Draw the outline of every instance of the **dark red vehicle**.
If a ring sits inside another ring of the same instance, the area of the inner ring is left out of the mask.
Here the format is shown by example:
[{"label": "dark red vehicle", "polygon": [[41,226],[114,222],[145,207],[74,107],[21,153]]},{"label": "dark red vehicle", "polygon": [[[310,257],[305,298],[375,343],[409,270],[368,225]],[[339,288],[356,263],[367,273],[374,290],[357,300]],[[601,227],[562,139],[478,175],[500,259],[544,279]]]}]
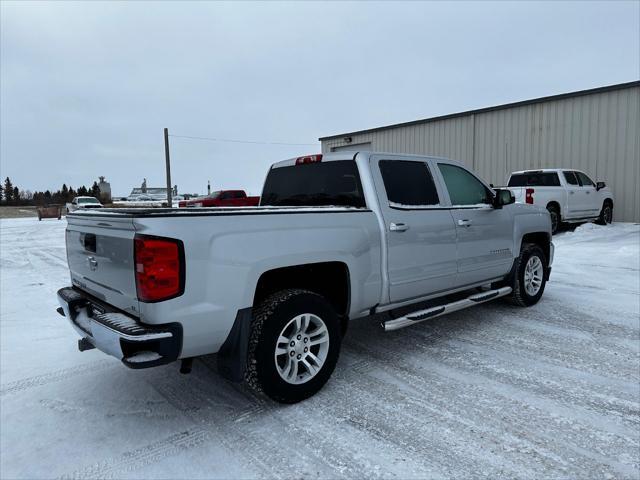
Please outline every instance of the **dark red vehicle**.
[{"label": "dark red vehicle", "polygon": [[260,198],[259,196],[247,196],[245,191],[241,190],[224,190],[220,191],[216,191],[205,197],[201,197],[188,200],[179,201],[179,207],[209,207],[232,206],[258,206]]}]

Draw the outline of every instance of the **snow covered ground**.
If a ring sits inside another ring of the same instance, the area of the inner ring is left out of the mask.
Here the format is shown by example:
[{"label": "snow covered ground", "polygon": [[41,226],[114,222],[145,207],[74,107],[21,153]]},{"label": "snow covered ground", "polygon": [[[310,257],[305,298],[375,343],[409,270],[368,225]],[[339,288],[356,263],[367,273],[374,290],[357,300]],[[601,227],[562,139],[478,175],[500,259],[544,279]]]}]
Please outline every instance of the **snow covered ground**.
[{"label": "snow covered ground", "polygon": [[640,466],[640,225],[620,224],[605,228],[589,224],[556,236],[556,262],[542,302],[526,310],[496,302],[391,333],[383,333],[374,322],[363,320],[351,324],[334,377],[318,396],[295,406],[282,406],[258,399],[239,386],[227,383],[216,374],[214,357],[196,360],[192,375],[179,375],[177,364],[135,372],[97,351],[77,352],[75,333],[56,312],[56,290],[68,283],[64,243],[65,220],[10,219],[0,221],[1,315],[0,321],[1,379],[0,478],[376,478],[509,477],[532,478],[639,478]]}]

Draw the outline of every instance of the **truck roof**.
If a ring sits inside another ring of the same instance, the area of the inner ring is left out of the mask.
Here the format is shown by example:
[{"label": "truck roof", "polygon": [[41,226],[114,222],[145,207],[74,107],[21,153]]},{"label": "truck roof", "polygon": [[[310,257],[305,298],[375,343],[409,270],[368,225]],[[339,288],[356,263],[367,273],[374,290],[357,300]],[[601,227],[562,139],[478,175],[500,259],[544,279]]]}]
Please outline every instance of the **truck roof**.
[{"label": "truck roof", "polygon": [[511,172],[510,176],[511,175],[517,174],[532,173],[548,173],[553,172],[574,171],[578,171],[582,172],[583,171],[578,169],[572,168],[543,168],[539,169],[535,169],[523,170]]},{"label": "truck roof", "polygon": [[278,168],[295,165],[300,161],[304,162],[306,158],[310,162],[319,161],[324,162],[346,160],[355,160],[355,156],[360,153],[364,153],[368,155],[384,155],[408,157],[412,158],[421,159],[429,158],[430,159],[442,160],[453,163],[463,164],[462,162],[443,157],[439,157],[430,155],[421,155],[401,153],[385,152],[361,151],[354,150],[352,151],[334,152],[323,154],[317,153],[288,159],[272,164],[271,168]]}]

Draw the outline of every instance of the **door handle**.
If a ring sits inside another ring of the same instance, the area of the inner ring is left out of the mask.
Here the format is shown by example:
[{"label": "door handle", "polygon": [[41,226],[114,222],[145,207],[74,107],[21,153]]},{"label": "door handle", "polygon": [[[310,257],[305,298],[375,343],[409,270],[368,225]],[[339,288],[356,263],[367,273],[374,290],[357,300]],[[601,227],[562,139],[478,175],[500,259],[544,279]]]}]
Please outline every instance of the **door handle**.
[{"label": "door handle", "polygon": [[392,231],[399,232],[403,232],[409,229],[409,226],[403,223],[396,223],[392,222],[389,226],[389,230]]},{"label": "door handle", "polygon": [[585,192],[588,194],[592,193],[588,190]]},{"label": "door handle", "polygon": [[573,191],[569,191],[569,194],[573,195],[575,192]]},{"label": "door handle", "polygon": [[471,220],[465,219],[459,219],[457,222],[458,226],[463,226],[467,227],[471,226],[472,222]]}]

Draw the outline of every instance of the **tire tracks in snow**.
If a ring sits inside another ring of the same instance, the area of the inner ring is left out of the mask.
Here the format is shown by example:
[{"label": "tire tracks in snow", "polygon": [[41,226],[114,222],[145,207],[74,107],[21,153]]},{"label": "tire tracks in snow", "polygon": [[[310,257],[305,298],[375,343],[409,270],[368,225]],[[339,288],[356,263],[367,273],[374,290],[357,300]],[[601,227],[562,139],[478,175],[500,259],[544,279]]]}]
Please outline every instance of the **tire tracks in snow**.
[{"label": "tire tracks in snow", "polygon": [[[616,455],[633,458],[633,438],[608,432],[598,432],[600,436],[594,444],[594,431],[578,416],[569,424],[557,415],[549,412],[545,401],[536,401],[536,394],[530,396],[516,384],[500,384],[501,380],[479,375],[475,368],[466,368],[456,363],[470,353],[463,351],[456,355],[448,352],[443,359],[437,354],[432,363],[416,370],[411,363],[412,354],[400,355],[396,351],[406,350],[412,345],[416,349],[416,343],[408,343],[406,337],[397,337],[388,348],[381,350],[374,345],[358,342],[350,347],[363,356],[368,355],[372,360],[369,365],[361,365],[359,369],[367,375],[376,377],[383,371],[387,376],[404,384],[414,393],[410,398],[423,398],[428,400],[444,418],[481,434],[484,440],[495,447],[509,446],[510,457],[522,456],[515,460],[516,477],[522,476],[522,468],[529,468],[534,472],[527,475],[534,477],[575,468],[566,460],[573,458],[585,475],[589,472],[600,472],[601,476],[608,475],[635,475],[637,466],[615,461]],[[388,387],[388,383],[376,380],[377,385],[370,388],[379,391]],[[501,398],[498,403],[492,393],[498,388]],[[570,407],[557,411],[564,416],[570,413]],[[415,408],[421,415],[425,405],[415,404]],[[503,456],[501,460],[503,466],[507,466],[510,460]],[[517,432],[534,432],[521,437]],[[477,451],[483,451],[484,444],[479,444]],[[481,418],[481,423],[472,422],[474,418]],[[437,352],[432,349],[431,355]]]},{"label": "tire tracks in snow", "polygon": [[[390,477],[391,473],[376,468],[356,458],[357,450],[345,451],[345,446],[335,441],[331,429],[327,429],[326,435],[319,437],[314,426],[309,423],[304,407],[279,405],[256,395],[241,386],[224,382],[217,385],[209,370],[203,370],[209,381],[203,382],[200,375],[190,379],[158,379],[149,381],[150,385],[171,405],[192,423],[193,427],[173,434],[149,445],[126,452],[119,456],[79,469],[61,478],[116,478],[124,473],[141,468],[160,459],[179,454],[213,441],[232,452],[237,452],[238,446],[242,445],[242,454],[260,477],[282,479],[291,478],[290,472],[295,471],[303,477],[312,477],[321,472],[323,476],[358,479],[363,477],[372,478]],[[282,431],[313,447],[304,449],[283,449],[280,445]],[[273,429],[273,420],[279,423],[281,428]],[[309,427],[304,426],[305,420]]]},{"label": "tire tracks in snow", "polygon": [[[358,479],[365,475],[373,479],[377,476],[373,470],[367,470],[367,465],[363,464],[350,455],[342,453],[332,440],[330,435],[320,438],[304,428],[299,406],[282,406],[255,394],[242,386],[224,382],[220,386],[210,382],[216,393],[203,390],[198,384],[190,384],[182,389],[168,383],[153,386],[179,410],[186,413],[194,422],[205,423],[211,431],[215,433],[215,440],[231,451],[236,451],[238,445],[243,445],[243,455],[249,458],[249,464],[257,468],[259,474],[266,478],[290,478],[293,470],[303,477],[315,476],[317,469],[324,470],[325,476]],[[273,420],[281,424],[279,430],[295,436],[302,443],[313,444],[315,449],[297,450],[285,450],[280,447],[281,436],[273,430]],[[229,419],[221,422],[212,418],[202,418],[201,414],[211,413],[209,409],[223,404],[231,410],[224,415]],[[308,471],[299,470],[306,467]],[[208,382],[205,388],[210,388]]]},{"label": "tire tracks in snow", "polygon": [[[430,405],[434,394],[432,389],[417,389],[414,381],[397,381],[397,370],[390,368],[389,375],[390,381],[383,381],[377,376],[383,371],[375,360],[364,360],[357,363],[354,370],[360,379],[355,382],[345,382],[341,387],[346,395],[357,398],[366,408],[348,408],[338,409],[336,414],[353,427],[386,445],[386,448],[396,448],[401,455],[408,455],[423,466],[417,477],[451,478],[479,476],[493,478],[504,476],[513,478],[522,476],[535,477],[535,470],[528,465],[503,458],[486,448],[486,443],[498,443],[499,433],[482,426],[468,425],[440,405]],[[408,398],[407,392],[416,390],[424,401],[415,401],[413,396]],[[442,427],[444,422],[444,430],[434,431],[434,424]],[[468,434],[475,426],[477,435]]]},{"label": "tire tracks in snow", "polygon": [[177,433],[158,441],[125,453],[119,457],[106,460],[75,471],[71,474],[60,477],[62,479],[100,479],[119,478],[121,474],[161,460],[170,455],[174,455],[200,445],[208,439],[210,432],[200,427],[195,427],[191,429]]},{"label": "tire tracks in snow", "polygon": [[16,393],[36,387],[66,380],[78,376],[97,372],[114,366],[113,362],[106,360],[88,364],[84,364],[51,372],[49,373],[15,381],[0,386],[0,397],[7,395]]}]

